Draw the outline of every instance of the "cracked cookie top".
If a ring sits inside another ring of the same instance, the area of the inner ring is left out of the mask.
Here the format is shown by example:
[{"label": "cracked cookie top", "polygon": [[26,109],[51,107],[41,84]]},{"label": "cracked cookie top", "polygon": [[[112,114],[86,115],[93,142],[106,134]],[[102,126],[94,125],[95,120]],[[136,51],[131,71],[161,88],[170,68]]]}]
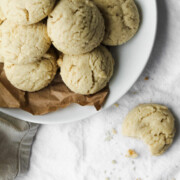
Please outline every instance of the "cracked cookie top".
[{"label": "cracked cookie top", "polygon": [[38,22],[45,18],[45,17],[49,15],[49,14],[52,10],[56,1],[57,0],[1,0],[2,7],[6,18],[11,21],[17,24],[27,25],[29,24],[33,24]]},{"label": "cracked cookie top", "polygon": [[139,138],[143,140],[149,147],[152,154],[153,155],[159,155],[164,153],[172,143],[174,137],[175,131],[174,118],[170,111],[169,111],[167,107],[161,105],[155,104],[143,104],[136,107],[131,111],[128,114],[125,119],[123,123],[122,130],[123,135]]},{"label": "cracked cookie top", "polygon": [[72,91],[77,93],[86,95],[91,94],[93,94],[99,91],[105,87],[109,81],[113,73],[114,60],[111,54],[104,46],[100,46],[91,52],[86,54],[73,56],[74,55],[64,55],[59,57],[62,59],[58,60],[63,62],[59,63],[61,67],[61,76],[64,82]]},{"label": "cracked cookie top", "polygon": [[1,36],[2,43],[1,41],[2,51],[2,55],[4,59],[4,61],[7,61],[14,64],[26,64],[39,60],[48,50],[51,44],[51,41],[47,33],[47,29],[46,25],[42,23],[38,23],[31,25],[26,26],[24,25],[18,25],[10,23],[7,19],[1,26],[2,38]]},{"label": "cracked cookie top", "polygon": [[50,49],[39,61],[32,63],[24,65],[17,65],[5,62],[4,67],[5,72],[6,76],[11,83],[12,85],[21,90],[31,92],[37,91],[42,89],[48,85],[54,78],[56,74],[57,69],[57,65],[56,60],[57,60],[56,55],[53,50]]},{"label": "cracked cookie top", "polygon": [[111,46],[121,45],[131,39],[136,33],[139,27],[139,13],[135,3],[134,0],[92,0],[97,6],[100,10],[105,20],[105,36],[103,42],[103,44]]},{"label": "cracked cookie top", "polygon": [[48,27],[48,33],[54,45],[57,49],[65,54],[77,55],[89,52],[98,46],[99,46],[103,39],[105,27],[104,26],[104,20],[100,12],[96,6],[91,1],[87,0],[61,0],[57,5],[49,16],[47,25]]}]

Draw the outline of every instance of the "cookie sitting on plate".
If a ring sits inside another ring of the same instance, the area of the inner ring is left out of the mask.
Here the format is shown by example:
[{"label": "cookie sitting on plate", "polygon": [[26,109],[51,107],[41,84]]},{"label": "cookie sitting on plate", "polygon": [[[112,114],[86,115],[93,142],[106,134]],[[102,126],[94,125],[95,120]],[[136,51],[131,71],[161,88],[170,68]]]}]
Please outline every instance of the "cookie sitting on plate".
[{"label": "cookie sitting on plate", "polygon": [[1,0],[1,5],[6,18],[16,24],[25,25],[34,24],[41,21],[43,19],[47,16],[49,15],[49,14],[52,10],[55,4],[56,0]]},{"label": "cookie sitting on plate", "polygon": [[18,89],[29,92],[34,92],[42,89],[49,85],[54,78],[56,74],[57,68],[57,64],[56,60],[57,60],[55,52],[51,49],[44,55],[44,56],[37,61],[32,63],[18,65],[7,62],[4,63],[4,70],[7,78],[13,86],[17,88]]},{"label": "cookie sitting on plate", "polygon": [[67,87],[73,91],[73,92],[86,95],[93,94],[99,91],[105,87],[109,81],[113,74],[114,59],[113,58],[110,52],[103,46],[99,46],[99,47],[88,53],[80,55],[62,55],[58,61],[58,65],[59,64],[61,68],[61,72],[60,73],[63,80]]},{"label": "cookie sitting on plate", "polygon": [[121,45],[131,39],[136,33],[139,27],[140,18],[139,17],[139,13],[135,3],[134,0],[93,0],[93,1],[97,6],[100,10],[105,20],[105,36],[103,42],[103,44],[111,46]]},{"label": "cookie sitting on plate", "polygon": [[10,21],[6,20],[1,26],[1,34],[2,32],[1,39],[1,52],[5,62],[6,61],[15,64],[26,64],[37,61],[38,60],[47,52],[50,47],[51,43],[51,41],[47,33],[47,25],[41,22],[31,25],[26,26],[24,25],[19,25],[15,24]]},{"label": "cookie sitting on plate", "polygon": [[53,44],[57,49],[65,54],[76,55],[83,54],[91,51],[95,48],[99,46],[102,41],[104,37],[104,33],[105,29],[104,24],[104,20],[100,12],[93,2],[86,0],[87,1],[81,0],[61,0],[57,5],[49,16],[47,25],[48,27],[48,34],[51,39]]}]

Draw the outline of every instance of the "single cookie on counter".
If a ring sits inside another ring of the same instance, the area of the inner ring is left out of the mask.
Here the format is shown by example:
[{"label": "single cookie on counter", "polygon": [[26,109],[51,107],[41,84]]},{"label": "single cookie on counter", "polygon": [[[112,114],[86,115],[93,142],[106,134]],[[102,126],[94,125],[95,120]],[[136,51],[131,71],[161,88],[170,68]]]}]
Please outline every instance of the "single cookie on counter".
[{"label": "single cookie on counter", "polygon": [[160,155],[164,153],[172,143],[175,133],[175,129],[174,118],[172,114],[168,109],[167,107],[161,105],[155,104],[141,104],[133,109],[133,110],[129,112],[124,121],[122,127],[122,131],[123,135],[142,139],[149,147],[152,154],[153,155]]},{"label": "single cookie on counter", "polygon": [[67,86],[70,89],[74,92],[80,94],[88,95],[89,94],[93,94],[99,91],[105,87],[109,81],[113,73],[114,60],[111,54],[104,46],[100,46],[92,51],[92,52],[80,55],[65,55],[61,56],[61,58],[58,63],[61,67],[61,71],[60,73],[62,78],[64,82]]},{"label": "single cookie on counter", "polygon": [[2,36],[1,38],[2,40],[1,44],[2,48],[2,55],[5,61],[15,64],[26,64],[37,61],[38,60],[47,52],[51,44],[51,41],[47,33],[47,28],[45,24],[41,23],[26,26],[22,25],[18,25],[14,24],[6,20],[1,26]]},{"label": "single cookie on counter", "polygon": [[36,23],[40,21],[50,14],[55,4],[56,0],[1,0],[2,7],[6,18],[11,21],[17,24],[27,25]]},{"label": "single cookie on counter", "polygon": [[93,1],[97,6],[100,10],[105,20],[105,36],[103,42],[103,44],[111,46],[121,45],[131,39],[136,33],[139,27],[140,18],[139,17],[139,13],[135,3],[134,0],[93,0]]},{"label": "single cookie on counter", "polygon": [[39,61],[32,63],[24,65],[17,65],[6,62],[4,64],[4,68],[7,78],[14,87],[21,90],[30,92],[34,92],[42,89],[49,85],[54,78],[56,74],[57,68],[57,57],[53,50],[50,49]]},{"label": "single cookie on counter", "polygon": [[100,12],[93,2],[86,0],[61,0],[57,5],[49,16],[47,25],[48,27],[48,34],[52,40],[53,44],[57,49],[65,54],[77,55],[89,52],[100,45],[104,37],[104,33],[105,29],[104,24],[104,20]]}]

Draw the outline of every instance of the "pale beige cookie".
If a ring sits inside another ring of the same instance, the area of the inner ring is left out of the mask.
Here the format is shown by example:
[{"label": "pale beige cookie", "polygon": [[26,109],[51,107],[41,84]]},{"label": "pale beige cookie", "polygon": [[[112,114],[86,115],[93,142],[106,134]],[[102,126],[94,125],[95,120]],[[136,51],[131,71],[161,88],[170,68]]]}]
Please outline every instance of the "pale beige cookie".
[{"label": "pale beige cookie", "polygon": [[47,28],[45,24],[41,23],[25,26],[21,25],[17,25],[13,24],[8,21],[6,21],[2,24],[1,28],[2,32],[2,44],[1,42],[2,50],[2,54],[4,58],[4,61],[7,61],[14,64],[26,64],[37,61],[38,60],[46,53],[49,48],[51,44],[51,41],[47,33]]},{"label": "pale beige cookie", "polygon": [[62,63],[60,63],[61,67],[61,76],[65,84],[74,92],[81,94],[87,95],[89,94],[93,94],[99,91],[105,87],[109,81],[113,73],[114,60],[111,54],[105,47],[101,46],[92,51],[92,52],[81,55],[65,55],[64,54]]},{"label": "pale beige cookie", "polygon": [[5,62],[4,67],[5,72],[8,79],[11,83],[12,85],[21,90],[31,92],[38,91],[49,85],[54,78],[56,74],[57,69],[56,56],[54,52],[52,51],[50,51],[44,55],[39,61],[32,63],[24,65],[16,65],[9,63]]},{"label": "pale beige cookie", "polygon": [[91,1],[87,0],[61,0],[54,9],[48,18],[48,33],[54,45],[57,49],[65,54],[77,55],[89,52],[98,46],[99,46],[103,39],[104,35],[104,22],[103,18],[101,14],[97,8]]},{"label": "pale beige cookie", "polygon": [[153,155],[160,155],[164,153],[172,143],[175,133],[174,117],[168,109],[167,107],[161,105],[155,104],[143,104],[136,107],[131,111],[128,114],[125,119],[123,123],[122,130],[123,135],[142,139],[149,147],[152,154]]},{"label": "pale beige cookie", "polygon": [[40,21],[50,14],[53,8],[56,0],[1,0],[3,11],[7,19],[17,24],[27,25],[36,23]]},{"label": "pale beige cookie", "polygon": [[106,45],[113,46],[120,45],[126,42],[132,38],[136,33],[139,27],[139,13],[135,3],[134,0],[93,0],[97,6],[100,10],[105,20],[105,36],[103,42]]}]

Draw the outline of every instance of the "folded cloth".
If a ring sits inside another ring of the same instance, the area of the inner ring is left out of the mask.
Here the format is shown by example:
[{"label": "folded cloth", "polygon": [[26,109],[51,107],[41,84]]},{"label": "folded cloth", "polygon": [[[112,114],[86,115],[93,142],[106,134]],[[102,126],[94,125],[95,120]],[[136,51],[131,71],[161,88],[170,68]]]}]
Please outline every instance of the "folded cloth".
[{"label": "folded cloth", "polygon": [[12,117],[1,112],[0,113],[0,180],[12,180],[18,176],[22,175],[27,172],[29,165],[30,155],[33,139],[37,131],[39,125],[23,121]]}]

